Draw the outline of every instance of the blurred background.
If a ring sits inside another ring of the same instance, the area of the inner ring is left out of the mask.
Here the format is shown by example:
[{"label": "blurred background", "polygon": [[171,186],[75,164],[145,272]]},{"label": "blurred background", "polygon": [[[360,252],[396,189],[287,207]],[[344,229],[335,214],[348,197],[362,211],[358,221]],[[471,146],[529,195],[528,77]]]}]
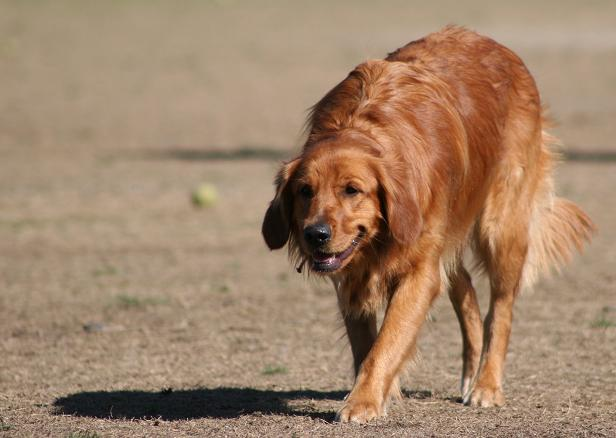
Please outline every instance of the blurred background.
[{"label": "blurred background", "polygon": [[295,144],[307,108],[364,59],[380,57],[411,40],[451,23],[467,25],[513,48],[524,59],[537,80],[543,96],[562,125],[558,132],[566,143],[580,147],[606,148],[614,136],[615,77],[616,5],[611,1],[480,2],[389,2],[379,7],[368,1],[291,3],[270,1],[249,2],[222,0],[218,1],[40,2],[3,1],[1,18],[2,40],[2,146],[21,141],[34,149],[51,148],[76,150],[101,149],[192,147],[204,149],[264,146],[289,152]]},{"label": "blurred background", "polygon": [[[260,237],[261,216],[273,194],[272,181],[280,162],[299,152],[306,111],[361,61],[381,57],[406,43],[449,24],[464,25],[496,39],[520,55],[536,79],[545,105],[559,125],[552,131],[561,138],[567,162],[556,173],[560,193],[580,204],[596,221],[601,231],[592,247],[559,277],[541,282],[535,293],[522,298],[512,340],[508,393],[520,412],[477,416],[446,400],[456,397],[460,343],[456,320],[445,297],[439,301],[422,343],[424,352],[409,381],[434,405],[406,401],[390,431],[410,424],[447,434],[465,434],[447,415],[456,415],[488,434],[497,419],[522,431],[532,423],[537,430],[558,426],[562,434],[586,429],[601,432],[614,412],[616,316],[615,284],[616,90],[616,1],[355,1],[37,1],[0,0],[0,426],[23,435],[39,430],[31,418],[42,419],[46,433],[64,434],[85,429],[155,434],[151,422],[95,421],[109,418],[109,405],[116,404],[115,418],[158,418],[161,433],[190,433],[194,427],[220,431],[231,424],[240,435],[259,412],[271,413],[253,430],[315,433],[329,419],[350,384],[350,357],[337,316],[335,300],[330,285],[302,279],[287,262],[284,252],[268,253]],[[164,388],[183,388],[189,393],[160,405],[134,391],[155,392]],[[301,401],[276,407],[279,396],[265,391],[295,391],[302,387],[321,393],[292,393]],[[257,393],[219,393],[219,387],[251,387]],[[552,357],[548,362],[521,361],[521,357]],[[109,391],[123,391],[112,404],[106,397]],[[220,408],[220,399],[236,398],[228,408]]]}]

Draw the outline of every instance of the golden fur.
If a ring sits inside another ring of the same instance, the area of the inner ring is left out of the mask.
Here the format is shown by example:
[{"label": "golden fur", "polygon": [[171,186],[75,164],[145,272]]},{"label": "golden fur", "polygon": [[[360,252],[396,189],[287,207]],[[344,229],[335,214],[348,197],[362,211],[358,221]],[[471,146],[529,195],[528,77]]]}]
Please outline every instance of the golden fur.
[{"label": "golden fur", "polygon": [[[341,421],[364,422],[384,414],[389,398],[398,394],[397,376],[413,352],[418,332],[435,297],[445,285],[460,322],[463,339],[462,393],[465,403],[475,406],[503,405],[502,382],[504,363],[511,326],[513,301],[523,284],[531,284],[537,273],[568,259],[573,249],[589,239],[595,226],[575,204],[555,196],[551,179],[554,155],[550,149],[551,138],[546,134],[539,95],[533,77],[514,53],[490,39],[459,27],[448,27],[398,49],[383,60],[370,60],[358,66],[314,106],[308,122],[308,137],[301,155],[283,166],[276,180],[277,192],[265,216],[262,233],[270,249],[282,248],[288,241],[290,254],[297,262],[332,278],[354,356],[356,382],[338,415]],[[469,245],[489,277],[491,288],[490,308],[483,323],[471,279],[462,262],[461,252]],[[317,226],[326,226],[327,233],[318,234],[318,246],[307,232]],[[385,305],[387,310],[382,326],[377,333],[376,312]]]}]

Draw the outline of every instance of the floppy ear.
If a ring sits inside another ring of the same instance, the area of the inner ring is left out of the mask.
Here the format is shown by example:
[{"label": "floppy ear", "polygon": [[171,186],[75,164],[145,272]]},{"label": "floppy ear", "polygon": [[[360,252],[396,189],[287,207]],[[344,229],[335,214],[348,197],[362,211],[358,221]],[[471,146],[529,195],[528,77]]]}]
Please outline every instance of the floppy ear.
[{"label": "floppy ear", "polygon": [[389,231],[394,239],[401,244],[411,244],[416,240],[420,233],[423,225],[423,221],[418,203],[414,194],[410,178],[408,178],[406,172],[394,169],[387,171],[381,168],[379,174],[380,191],[379,196],[381,205],[382,213]]},{"label": "floppy ear", "polygon": [[262,226],[262,234],[266,243],[271,250],[282,248],[287,242],[289,238],[292,209],[292,195],[289,189],[288,184],[299,163],[300,159],[298,158],[283,165],[275,178],[276,194],[266,211]]}]

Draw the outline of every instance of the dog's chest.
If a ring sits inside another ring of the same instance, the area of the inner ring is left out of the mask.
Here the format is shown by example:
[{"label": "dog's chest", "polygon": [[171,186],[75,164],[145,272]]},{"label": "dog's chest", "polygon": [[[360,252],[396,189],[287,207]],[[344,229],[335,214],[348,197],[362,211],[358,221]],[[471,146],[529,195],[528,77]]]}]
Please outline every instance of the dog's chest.
[{"label": "dog's chest", "polygon": [[387,300],[389,288],[389,282],[379,274],[367,271],[353,272],[339,277],[333,282],[336,288],[339,304],[343,314],[350,314],[354,315],[369,314],[379,311],[383,306]]}]

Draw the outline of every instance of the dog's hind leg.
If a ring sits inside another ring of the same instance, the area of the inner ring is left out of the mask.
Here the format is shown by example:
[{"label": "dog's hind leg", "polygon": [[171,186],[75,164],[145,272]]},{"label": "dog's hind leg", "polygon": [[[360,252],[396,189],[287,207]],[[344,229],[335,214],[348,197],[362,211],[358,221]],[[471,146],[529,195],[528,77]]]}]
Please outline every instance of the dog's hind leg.
[{"label": "dog's hind leg", "polygon": [[494,251],[489,258],[488,269],[491,287],[490,304],[489,310],[484,322],[484,336],[480,367],[472,388],[465,396],[464,402],[473,406],[489,407],[494,406],[502,406],[505,401],[502,389],[502,382],[504,371],[504,365],[511,331],[513,306],[516,295],[519,289],[527,250],[527,227],[521,225],[517,227],[512,227],[504,231]]},{"label": "dog's hind leg", "polygon": [[482,322],[478,303],[476,293],[471,281],[471,277],[464,267],[460,264],[449,277],[449,296],[459,321],[462,335],[463,347],[463,365],[461,381],[461,391],[462,397],[465,397],[471,388],[472,382],[478,370],[482,348]]},{"label": "dog's hind leg", "polygon": [[[498,175],[489,191],[475,234],[475,248],[489,276],[491,293],[489,310],[484,321],[484,336],[480,367],[472,388],[465,396],[464,402],[473,406],[491,407],[504,405],[505,400],[502,389],[504,366],[511,330],[513,305],[522,283],[522,278],[529,247],[529,230],[537,179],[540,173],[538,168],[533,168],[530,161],[519,160],[512,147],[509,156],[504,159]],[[529,156],[535,150],[529,145]]]}]

